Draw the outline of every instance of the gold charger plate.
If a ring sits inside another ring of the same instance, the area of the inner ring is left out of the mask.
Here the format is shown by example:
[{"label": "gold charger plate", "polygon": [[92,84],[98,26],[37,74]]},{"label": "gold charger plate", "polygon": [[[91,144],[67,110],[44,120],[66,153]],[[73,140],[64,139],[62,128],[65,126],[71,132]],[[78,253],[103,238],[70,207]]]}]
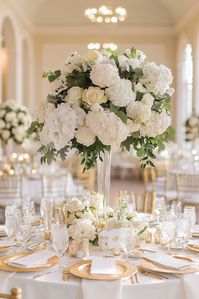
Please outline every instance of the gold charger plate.
[{"label": "gold charger plate", "polygon": [[199,267],[196,267],[184,270],[180,270],[170,269],[164,268],[158,265],[156,265],[149,261],[144,259],[143,258],[140,262],[140,267],[146,270],[148,270],[161,273],[176,274],[181,274],[194,273],[199,271]]},{"label": "gold charger plate", "polygon": [[55,256],[47,260],[47,263],[40,266],[38,266],[27,268],[24,267],[24,268],[9,264],[7,263],[18,258],[23,257],[27,255],[29,255],[29,253],[18,253],[20,254],[15,254],[3,256],[0,257],[0,270],[10,272],[33,272],[47,269],[54,266],[58,263],[59,258]]},{"label": "gold charger plate", "polygon": [[90,271],[92,261],[90,260],[82,260],[72,265],[69,269],[70,273],[78,277],[91,280],[116,280],[130,276],[135,274],[136,272],[137,274],[137,269],[135,265],[126,262],[120,261],[116,261],[117,270],[118,272],[117,274],[109,275],[99,275],[91,274]]},{"label": "gold charger plate", "polygon": [[8,236],[7,235],[5,231],[0,231],[0,238]]},{"label": "gold charger plate", "polygon": [[187,244],[187,248],[193,251],[198,252],[199,252],[199,246],[195,246],[190,244]]}]

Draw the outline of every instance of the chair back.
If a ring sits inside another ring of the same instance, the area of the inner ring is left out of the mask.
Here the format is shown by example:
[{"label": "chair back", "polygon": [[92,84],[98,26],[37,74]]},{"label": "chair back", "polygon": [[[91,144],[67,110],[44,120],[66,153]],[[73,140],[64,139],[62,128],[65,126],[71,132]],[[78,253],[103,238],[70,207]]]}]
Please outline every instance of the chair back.
[{"label": "chair back", "polygon": [[16,299],[22,299],[22,292],[20,288],[13,288],[10,290],[10,294],[4,294],[0,293],[0,298]]},{"label": "chair back", "polygon": [[55,173],[51,174],[52,173],[48,174],[42,175],[42,196],[45,197],[52,197],[56,198],[60,197],[62,198],[66,197],[67,178],[67,174],[65,173]]},{"label": "chair back", "polygon": [[15,175],[2,175],[4,176],[0,176],[0,204],[1,206],[5,206],[6,204],[14,202],[19,203],[20,203],[21,199],[22,192],[21,187],[22,187],[21,180],[21,176]]},{"label": "chair back", "polygon": [[177,190],[179,197],[182,193],[189,194],[193,193],[197,194],[198,193],[199,195],[199,174],[197,174],[191,173],[193,174],[187,173],[182,173],[176,175],[176,180]]}]

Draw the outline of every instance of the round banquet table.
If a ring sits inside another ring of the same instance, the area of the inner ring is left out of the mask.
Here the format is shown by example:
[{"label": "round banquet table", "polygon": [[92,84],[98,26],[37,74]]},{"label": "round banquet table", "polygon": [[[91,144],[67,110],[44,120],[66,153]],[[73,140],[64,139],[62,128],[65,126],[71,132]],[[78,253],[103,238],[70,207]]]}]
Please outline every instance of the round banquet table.
[{"label": "round banquet table", "polygon": [[[72,276],[69,281],[63,281],[63,276],[61,272],[52,272],[40,277],[36,279],[32,278],[37,274],[41,274],[43,272],[25,273],[11,273],[0,271],[0,290],[5,291],[13,287],[20,287],[22,290],[23,298],[28,299],[41,299],[45,298],[52,299],[111,299],[137,299],[135,298],[144,299],[198,299],[199,297],[198,293],[199,273],[189,274],[177,276],[176,275],[166,274],[168,279],[159,280],[159,279],[139,274],[139,284],[132,284],[129,278],[115,281],[95,281],[82,279]],[[69,266],[78,260],[77,258],[73,258],[65,257],[65,266]],[[155,248],[159,251],[163,248],[151,244],[145,245],[142,247]],[[139,264],[139,259],[128,258],[128,261],[135,264]],[[104,254],[104,252],[100,252],[96,250],[91,254],[95,256]],[[188,252],[189,255],[193,253]],[[48,272],[52,270],[45,270]]]}]

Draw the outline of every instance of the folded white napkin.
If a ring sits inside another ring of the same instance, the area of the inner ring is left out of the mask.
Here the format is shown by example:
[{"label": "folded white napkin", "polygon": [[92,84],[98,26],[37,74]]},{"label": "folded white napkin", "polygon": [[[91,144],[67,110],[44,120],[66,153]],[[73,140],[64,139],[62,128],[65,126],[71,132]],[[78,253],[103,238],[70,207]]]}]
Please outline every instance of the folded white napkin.
[{"label": "folded white napkin", "polygon": [[40,251],[20,258],[18,258],[9,262],[9,264],[15,265],[16,266],[27,267],[31,267],[39,265],[41,265],[47,262],[48,259],[56,255],[52,252],[44,250],[45,251]]},{"label": "folded white napkin", "polygon": [[9,240],[0,240],[0,247],[7,247],[12,246],[12,242]]},{"label": "folded white napkin", "polygon": [[168,269],[179,270],[185,270],[196,266],[196,264],[194,263],[192,263],[178,259],[163,253],[145,253],[143,257],[155,264]]},{"label": "folded white napkin", "polygon": [[96,274],[109,275],[115,274],[117,273],[116,264],[115,260],[112,260],[100,258],[95,258],[92,260],[90,273],[92,274]]}]

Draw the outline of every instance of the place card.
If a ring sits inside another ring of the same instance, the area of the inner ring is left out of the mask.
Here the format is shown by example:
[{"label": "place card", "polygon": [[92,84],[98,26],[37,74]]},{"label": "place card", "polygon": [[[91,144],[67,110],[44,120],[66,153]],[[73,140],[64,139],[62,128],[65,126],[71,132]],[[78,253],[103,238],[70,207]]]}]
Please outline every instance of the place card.
[{"label": "place card", "polygon": [[92,259],[91,268],[90,272],[91,274],[104,275],[113,275],[117,273],[116,264],[117,263],[113,260],[98,258],[94,258],[96,259]]}]

